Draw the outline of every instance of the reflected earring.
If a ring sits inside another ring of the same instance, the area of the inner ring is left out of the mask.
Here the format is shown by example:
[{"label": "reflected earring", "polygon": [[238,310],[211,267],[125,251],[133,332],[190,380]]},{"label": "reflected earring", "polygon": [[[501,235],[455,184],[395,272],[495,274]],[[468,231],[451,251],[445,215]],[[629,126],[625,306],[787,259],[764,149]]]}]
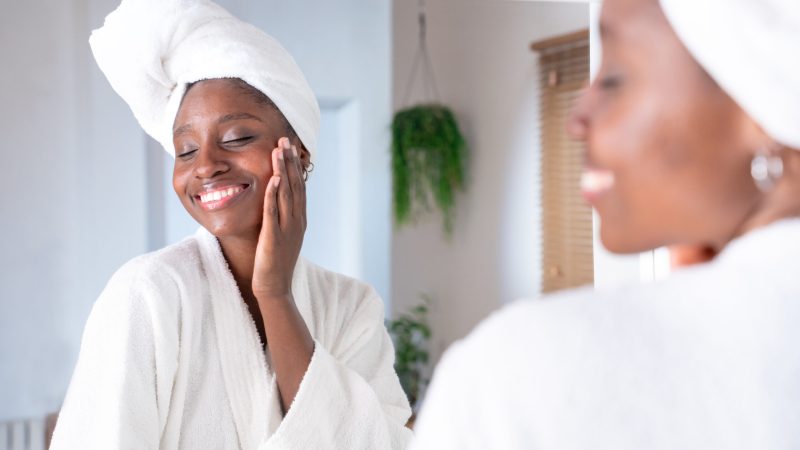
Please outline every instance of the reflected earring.
[{"label": "reflected earring", "polygon": [[767,149],[761,149],[753,158],[751,162],[751,175],[758,189],[765,193],[770,191],[775,187],[782,176],[784,171],[783,162],[780,156],[774,152]]}]

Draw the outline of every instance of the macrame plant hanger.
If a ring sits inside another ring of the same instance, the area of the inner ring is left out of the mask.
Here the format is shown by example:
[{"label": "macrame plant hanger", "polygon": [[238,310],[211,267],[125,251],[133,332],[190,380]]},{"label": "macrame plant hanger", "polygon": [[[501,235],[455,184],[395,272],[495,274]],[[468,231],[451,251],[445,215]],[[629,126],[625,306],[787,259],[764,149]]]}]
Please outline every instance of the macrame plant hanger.
[{"label": "macrame plant hanger", "polygon": [[[442,213],[444,233],[448,236],[452,233],[455,217],[455,204],[458,192],[462,191],[465,185],[466,143],[452,111],[441,102],[427,43],[427,24],[424,0],[419,0],[418,23],[419,29],[418,44],[400,106],[392,121],[392,160],[393,200],[396,223],[400,225],[413,222],[418,213],[427,211],[431,205]],[[411,104],[415,91],[423,98]],[[417,78],[421,78],[421,89],[416,89]]]},{"label": "macrame plant hanger", "polygon": [[440,103],[440,99],[430,56],[427,45],[427,25],[424,0],[419,0],[419,11],[418,15],[419,35],[419,39],[418,46],[413,61],[412,66],[406,86],[401,107],[405,108],[409,106],[418,71],[420,73],[422,81],[422,93],[423,97],[419,104],[436,104]]}]

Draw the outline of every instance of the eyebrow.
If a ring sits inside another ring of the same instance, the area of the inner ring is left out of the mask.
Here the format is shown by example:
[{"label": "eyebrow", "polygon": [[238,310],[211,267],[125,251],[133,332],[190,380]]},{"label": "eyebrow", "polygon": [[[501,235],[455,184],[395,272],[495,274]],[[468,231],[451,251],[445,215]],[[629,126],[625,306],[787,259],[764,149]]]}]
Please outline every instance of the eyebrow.
[{"label": "eyebrow", "polygon": [[[228,114],[219,118],[217,121],[217,125],[229,122],[239,120],[255,120],[263,123],[263,120],[251,114],[243,112],[236,113]],[[179,135],[191,131],[193,128],[191,124],[185,124],[173,130],[173,135]]]},{"label": "eyebrow", "polygon": [[243,112],[235,113],[226,115],[222,117],[217,120],[217,124],[220,124],[232,121],[239,120],[255,120],[260,122],[264,122],[261,119],[251,114]]},{"label": "eyebrow", "polygon": [[193,127],[192,126],[191,124],[185,124],[173,130],[173,135],[175,136],[191,131]]}]

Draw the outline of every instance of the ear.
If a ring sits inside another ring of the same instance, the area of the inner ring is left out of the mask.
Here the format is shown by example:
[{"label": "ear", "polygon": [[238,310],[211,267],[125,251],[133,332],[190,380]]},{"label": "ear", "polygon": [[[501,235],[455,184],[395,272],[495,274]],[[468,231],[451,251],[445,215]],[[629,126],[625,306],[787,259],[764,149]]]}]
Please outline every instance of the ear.
[{"label": "ear", "polygon": [[772,138],[746,113],[742,109],[741,113],[742,117],[738,128],[742,141],[744,144],[743,149],[747,152],[747,156],[751,158],[760,153],[778,151],[782,146]]},{"label": "ear", "polygon": [[300,153],[300,157],[302,164],[303,168],[308,168],[311,163],[311,157],[310,153],[306,148],[302,142],[300,141],[299,137],[296,136],[291,139],[291,143],[297,148]]},{"label": "ear", "polygon": [[304,147],[306,146],[302,146],[301,148],[300,146],[301,151],[301,155],[300,156],[303,166],[303,167],[308,168],[311,164],[311,155],[309,151]]}]

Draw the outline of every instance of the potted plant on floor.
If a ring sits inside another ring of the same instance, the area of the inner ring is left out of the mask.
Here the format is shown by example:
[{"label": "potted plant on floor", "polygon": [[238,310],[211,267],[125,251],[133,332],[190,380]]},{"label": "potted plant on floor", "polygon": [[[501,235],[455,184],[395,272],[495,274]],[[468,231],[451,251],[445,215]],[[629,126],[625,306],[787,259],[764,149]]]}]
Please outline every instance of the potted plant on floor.
[{"label": "potted plant on floor", "polygon": [[[391,320],[388,320],[386,325],[395,345],[395,369],[412,408],[416,412],[422,392],[427,382],[429,356],[428,347],[431,336],[431,332],[428,320],[428,298],[423,296],[424,302],[412,308],[408,311]],[[415,413],[410,422],[414,421]]]}]

